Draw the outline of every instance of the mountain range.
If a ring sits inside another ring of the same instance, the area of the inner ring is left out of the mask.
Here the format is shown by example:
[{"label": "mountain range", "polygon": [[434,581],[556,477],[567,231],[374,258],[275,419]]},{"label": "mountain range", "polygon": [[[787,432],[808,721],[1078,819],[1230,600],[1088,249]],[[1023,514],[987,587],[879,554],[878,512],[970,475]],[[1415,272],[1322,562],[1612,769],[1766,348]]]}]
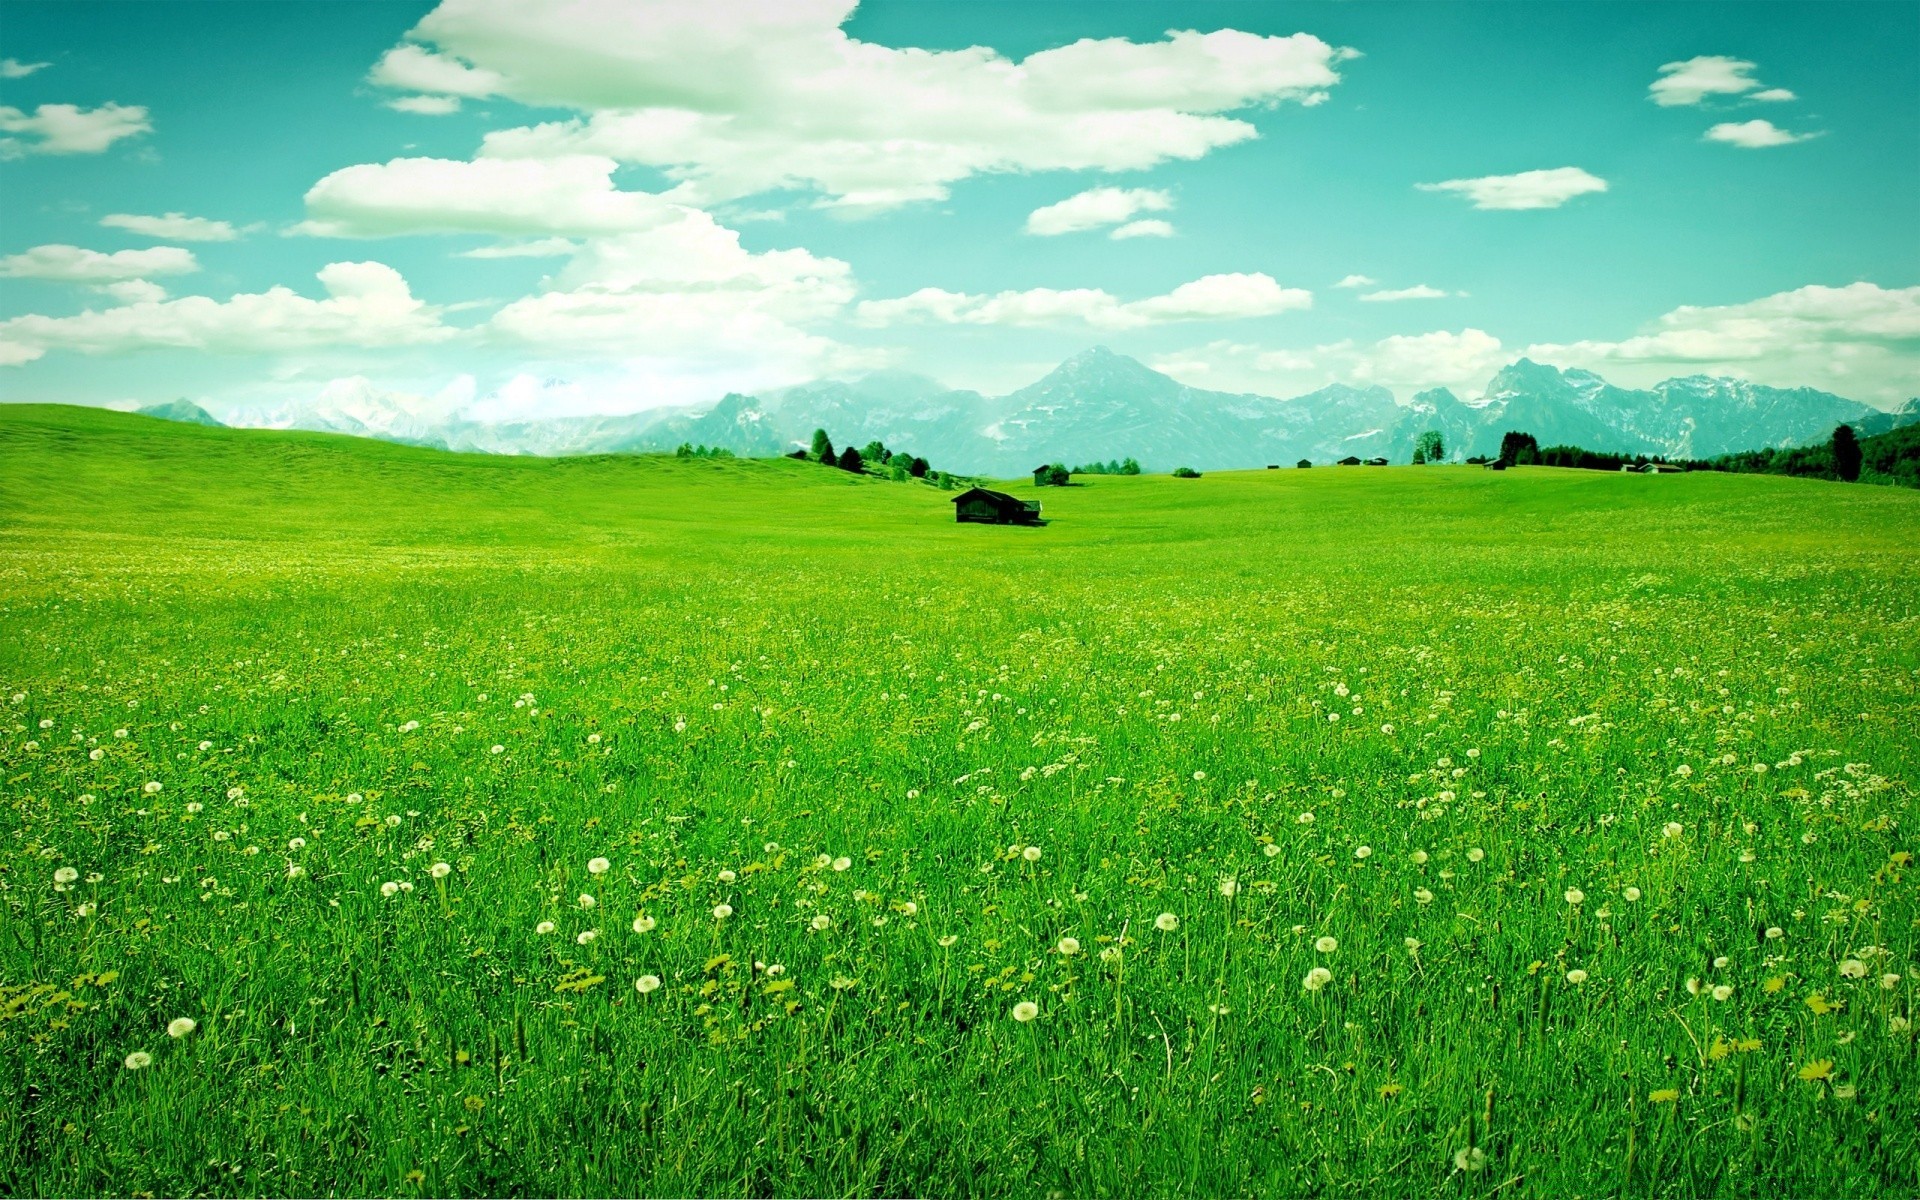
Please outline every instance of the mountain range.
[{"label": "mountain range", "polygon": [[[1288,399],[1193,389],[1124,355],[1097,346],[1067,360],[1043,378],[1003,397],[953,389],[909,372],[882,371],[847,380],[824,380],[754,396],[730,394],[708,407],[506,423],[479,422],[454,414],[417,414],[371,395],[276,410],[242,410],[227,414],[227,424],[331,431],[466,451],[546,455],[664,451],[685,443],[723,447],[743,456],[772,456],[809,444],[813,429],[825,428],[837,446],[877,441],[921,455],[945,470],[997,476],[1018,475],[1043,462],[1077,463],[1135,457],[1151,470],[1244,468],[1306,459],[1324,463],[1352,455],[1406,461],[1422,432],[1439,431],[1453,460],[1496,453],[1505,430],[1531,432],[1541,445],[1572,444],[1599,451],[1689,458],[1822,441],[1842,422],[1864,436],[1920,421],[1920,397],[1893,413],[1811,388],[1780,389],[1727,378],[1687,375],[1643,389],[1620,388],[1591,372],[1519,360],[1496,372],[1478,398],[1465,401],[1446,388],[1422,391],[1401,402],[1385,387],[1335,384]],[[183,401],[142,411],[174,419],[213,420],[198,407]]]}]

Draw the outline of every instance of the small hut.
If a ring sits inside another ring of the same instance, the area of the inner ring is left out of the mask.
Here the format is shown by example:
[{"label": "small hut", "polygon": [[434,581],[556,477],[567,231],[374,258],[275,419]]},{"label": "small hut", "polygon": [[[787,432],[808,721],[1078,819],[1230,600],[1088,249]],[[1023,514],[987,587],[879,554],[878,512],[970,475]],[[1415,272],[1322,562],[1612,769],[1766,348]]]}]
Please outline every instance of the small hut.
[{"label": "small hut", "polygon": [[1041,504],[1037,501],[1024,501],[1007,494],[978,487],[974,487],[953,498],[957,522],[1028,525],[1040,525]]}]

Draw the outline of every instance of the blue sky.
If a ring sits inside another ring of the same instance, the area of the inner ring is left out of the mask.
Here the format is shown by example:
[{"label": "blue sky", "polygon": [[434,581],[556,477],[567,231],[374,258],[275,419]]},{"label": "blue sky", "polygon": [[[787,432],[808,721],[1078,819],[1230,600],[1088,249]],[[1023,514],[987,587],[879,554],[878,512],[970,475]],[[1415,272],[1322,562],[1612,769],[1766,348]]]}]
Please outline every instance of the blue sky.
[{"label": "blue sky", "polygon": [[1094,342],[1137,356],[1197,386],[1291,395],[1334,381],[1473,391],[1521,353],[1634,383],[1699,372],[1814,386],[1889,405],[1920,390],[1920,5],[899,3],[733,0],[703,3],[8,3],[0,33],[0,364],[0,397],[123,405],[184,397],[261,422],[316,404],[383,406],[501,418],[629,410],[894,365],[991,392],[1012,389]]}]

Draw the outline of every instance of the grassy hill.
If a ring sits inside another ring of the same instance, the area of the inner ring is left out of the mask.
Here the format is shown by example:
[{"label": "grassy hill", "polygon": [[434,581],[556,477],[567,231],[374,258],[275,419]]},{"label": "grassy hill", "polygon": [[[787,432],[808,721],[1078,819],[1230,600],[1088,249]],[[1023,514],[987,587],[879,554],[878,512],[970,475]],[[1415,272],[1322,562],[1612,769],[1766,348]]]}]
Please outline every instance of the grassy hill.
[{"label": "grassy hill", "polygon": [[93,410],[0,405],[0,804],[10,835],[0,846],[0,1189],[12,1193],[1000,1194],[1565,1192],[1867,1194],[1920,1188],[1911,1069],[1920,911],[1909,860],[1920,743],[1920,495],[1759,475],[1404,468],[1101,478],[1035,491],[1052,523],[1038,530],[954,525],[949,493],[786,461],[461,456],[332,436],[203,428]]}]

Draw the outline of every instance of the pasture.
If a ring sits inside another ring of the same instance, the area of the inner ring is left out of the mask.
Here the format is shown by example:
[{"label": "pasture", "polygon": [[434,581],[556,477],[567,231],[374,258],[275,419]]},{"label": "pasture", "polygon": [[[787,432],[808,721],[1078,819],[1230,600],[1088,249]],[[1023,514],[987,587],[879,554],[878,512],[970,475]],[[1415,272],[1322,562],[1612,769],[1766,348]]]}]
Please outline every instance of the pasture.
[{"label": "pasture", "polygon": [[1920,1189],[1914,1014],[1920,975],[1914,796],[1920,753],[1920,494],[1771,477],[1422,467],[1093,478],[1043,491],[1045,529],[954,525],[949,494],[788,461],[479,458],[331,437],[203,429],[83,409],[0,406],[0,922],[0,1191],[9,1194],[1871,1195]]}]

